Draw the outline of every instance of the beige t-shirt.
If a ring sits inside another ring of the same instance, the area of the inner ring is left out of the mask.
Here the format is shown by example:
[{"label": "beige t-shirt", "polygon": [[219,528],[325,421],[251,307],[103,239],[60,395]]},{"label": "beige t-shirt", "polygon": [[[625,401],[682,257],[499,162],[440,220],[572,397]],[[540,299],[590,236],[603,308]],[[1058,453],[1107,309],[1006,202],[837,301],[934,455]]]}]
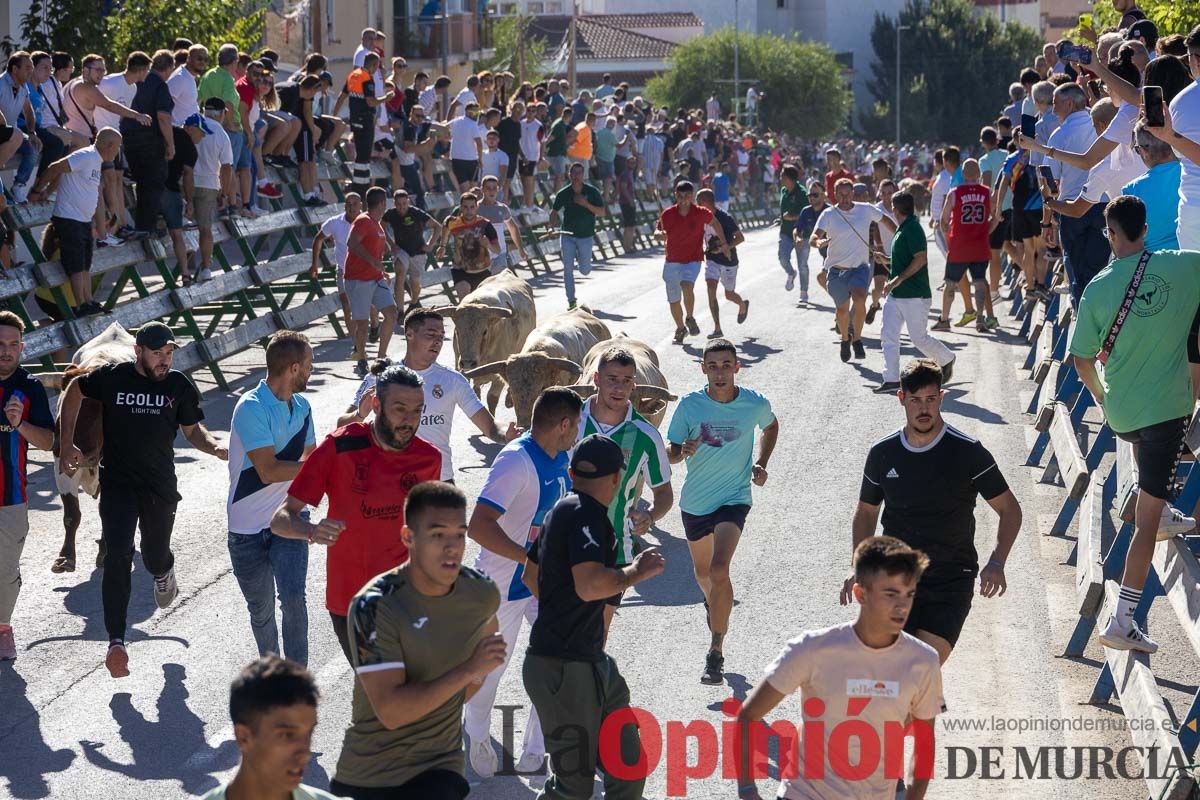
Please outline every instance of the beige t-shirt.
[{"label": "beige t-shirt", "polygon": [[[890,646],[878,649],[867,647],[858,637],[851,622],[821,630],[807,632],[789,641],[775,661],[766,669],[766,679],[775,690],[790,695],[799,690],[803,701],[818,697],[824,704],[824,712],[818,717],[804,717],[805,721],[820,721],[824,726],[824,779],[805,779],[804,742],[799,743],[798,776],[782,781],[779,796],[799,800],[894,800],[896,779],[884,775],[885,722],[903,725],[907,717],[928,720],[945,711],[939,662],[935,650],[905,632]],[[846,778],[847,769],[835,770],[834,764],[844,758],[852,767],[861,764],[861,740],[856,736],[833,735],[836,752],[830,752],[830,737],[841,723],[851,720],[865,722],[877,732],[879,759],[875,772],[860,781]]]}]

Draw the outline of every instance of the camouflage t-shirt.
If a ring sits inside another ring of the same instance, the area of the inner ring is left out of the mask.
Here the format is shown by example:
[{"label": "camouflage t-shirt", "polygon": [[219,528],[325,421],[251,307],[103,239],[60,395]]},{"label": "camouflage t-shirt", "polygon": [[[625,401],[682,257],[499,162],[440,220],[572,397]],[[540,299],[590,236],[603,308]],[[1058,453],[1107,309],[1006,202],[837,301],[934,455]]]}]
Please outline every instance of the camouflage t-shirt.
[{"label": "camouflage t-shirt", "polygon": [[[350,645],[356,674],[404,668],[407,683],[432,682],[470,658],[499,605],[499,593],[494,583],[481,573],[463,566],[451,592],[438,598],[419,593],[410,582],[408,562],[369,581],[351,602],[349,624]],[[351,726],[347,729],[336,770],[336,780],[351,786],[368,788],[397,787],[434,768],[464,772],[465,766],[462,751],[462,713],[465,691],[459,692],[423,718],[391,731],[381,725],[360,682],[355,680]]]}]

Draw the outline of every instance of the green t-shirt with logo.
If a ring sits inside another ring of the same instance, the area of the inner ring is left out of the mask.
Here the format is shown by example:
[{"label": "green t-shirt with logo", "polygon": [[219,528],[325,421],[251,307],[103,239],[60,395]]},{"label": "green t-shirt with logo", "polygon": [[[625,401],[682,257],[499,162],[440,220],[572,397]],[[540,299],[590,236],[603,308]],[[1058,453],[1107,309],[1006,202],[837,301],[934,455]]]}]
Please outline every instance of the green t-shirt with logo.
[{"label": "green t-shirt with logo", "polygon": [[567,124],[560,118],[553,123],[550,127],[546,145],[546,157],[565,157],[566,153],[566,144],[568,129]]},{"label": "green t-shirt with logo", "polygon": [[792,238],[795,225],[797,220],[789,220],[784,218],[785,214],[798,216],[803,209],[808,205],[807,192],[802,183],[797,182],[792,190],[788,190],[785,186],[780,188],[780,238]]},{"label": "green t-shirt with logo", "polygon": [[[891,254],[890,277],[896,278],[907,269],[916,255],[923,252],[927,253],[927,237],[915,215],[902,222],[893,237]],[[899,284],[892,290],[891,295],[899,299],[910,298],[931,298],[931,292],[927,264],[920,270]]]},{"label": "green t-shirt with logo", "polygon": [[[1101,375],[1105,393],[1103,408],[1108,424],[1116,433],[1126,433],[1192,415],[1193,399],[1187,354],[1187,337],[1200,300],[1200,253],[1189,251],[1158,251],[1151,257],[1131,309]],[[1119,311],[1140,258],[1140,253],[1115,260],[1093,278],[1083,293],[1069,345],[1070,354],[1084,358],[1094,357],[1100,350]]]},{"label": "green t-shirt with logo", "polygon": [[[574,189],[572,184],[568,183],[554,195],[553,210],[561,212],[561,229],[576,238],[592,237],[595,232],[596,216],[589,210],[574,202]],[[582,184],[581,194],[586,201],[594,206],[603,207],[605,204],[600,192],[595,186],[586,182]]]}]

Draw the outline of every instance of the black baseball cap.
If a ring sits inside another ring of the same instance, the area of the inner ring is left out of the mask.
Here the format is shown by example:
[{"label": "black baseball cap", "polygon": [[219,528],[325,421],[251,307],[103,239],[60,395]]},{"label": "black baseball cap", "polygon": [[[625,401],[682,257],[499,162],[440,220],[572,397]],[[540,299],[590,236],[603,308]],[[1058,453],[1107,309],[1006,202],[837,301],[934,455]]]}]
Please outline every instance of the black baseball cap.
[{"label": "black baseball cap", "polygon": [[1158,29],[1154,22],[1149,19],[1143,19],[1136,22],[1127,29],[1125,35],[1125,40],[1144,39],[1152,45],[1156,42],[1159,36]]},{"label": "black baseball cap", "polygon": [[592,434],[580,441],[575,450],[571,460],[571,470],[580,478],[598,478],[617,473],[625,468],[625,461],[620,447],[609,437],[599,434]]},{"label": "black baseball cap", "polygon": [[172,330],[162,322],[154,321],[141,326],[137,332],[135,340],[136,344],[151,350],[161,349],[167,345],[177,345]]},{"label": "black baseball cap", "polygon": [[213,96],[207,99],[204,104],[204,109],[214,111],[226,111],[226,104],[222,98]]}]

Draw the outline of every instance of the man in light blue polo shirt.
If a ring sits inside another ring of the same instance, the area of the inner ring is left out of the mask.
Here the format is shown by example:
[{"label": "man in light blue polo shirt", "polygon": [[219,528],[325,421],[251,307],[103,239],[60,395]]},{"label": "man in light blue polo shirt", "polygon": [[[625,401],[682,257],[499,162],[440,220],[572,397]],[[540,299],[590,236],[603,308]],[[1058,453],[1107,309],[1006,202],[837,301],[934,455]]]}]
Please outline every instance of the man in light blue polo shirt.
[{"label": "man in light blue polo shirt", "polygon": [[[228,499],[228,545],[233,571],[248,605],[252,630],[260,654],[281,653],[301,664],[308,664],[308,617],[305,597],[309,544],[306,540],[281,538],[270,531],[271,517],[283,501],[303,459],[315,448],[315,434],[309,402],[301,395],[312,373],[313,353],[306,336],[286,329],[273,335],[266,350],[267,378],[240,399],[233,412],[229,448],[230,489]],[[280,648],[274,609],[277,588],[282,610],[283,652]]]},{"label": "man in light blue polo shirt", "polygon": [[1153,251],[1179,249],[1177,230],[1179,187],[1182,173],[1181,164],[1170,145],[1154,136],[1140,120],[1135,127],[1135,148],[1149,172],[1125,185],[1121,193],[1138,197],[1145,204],[1147,220],[1146,248]]}]

